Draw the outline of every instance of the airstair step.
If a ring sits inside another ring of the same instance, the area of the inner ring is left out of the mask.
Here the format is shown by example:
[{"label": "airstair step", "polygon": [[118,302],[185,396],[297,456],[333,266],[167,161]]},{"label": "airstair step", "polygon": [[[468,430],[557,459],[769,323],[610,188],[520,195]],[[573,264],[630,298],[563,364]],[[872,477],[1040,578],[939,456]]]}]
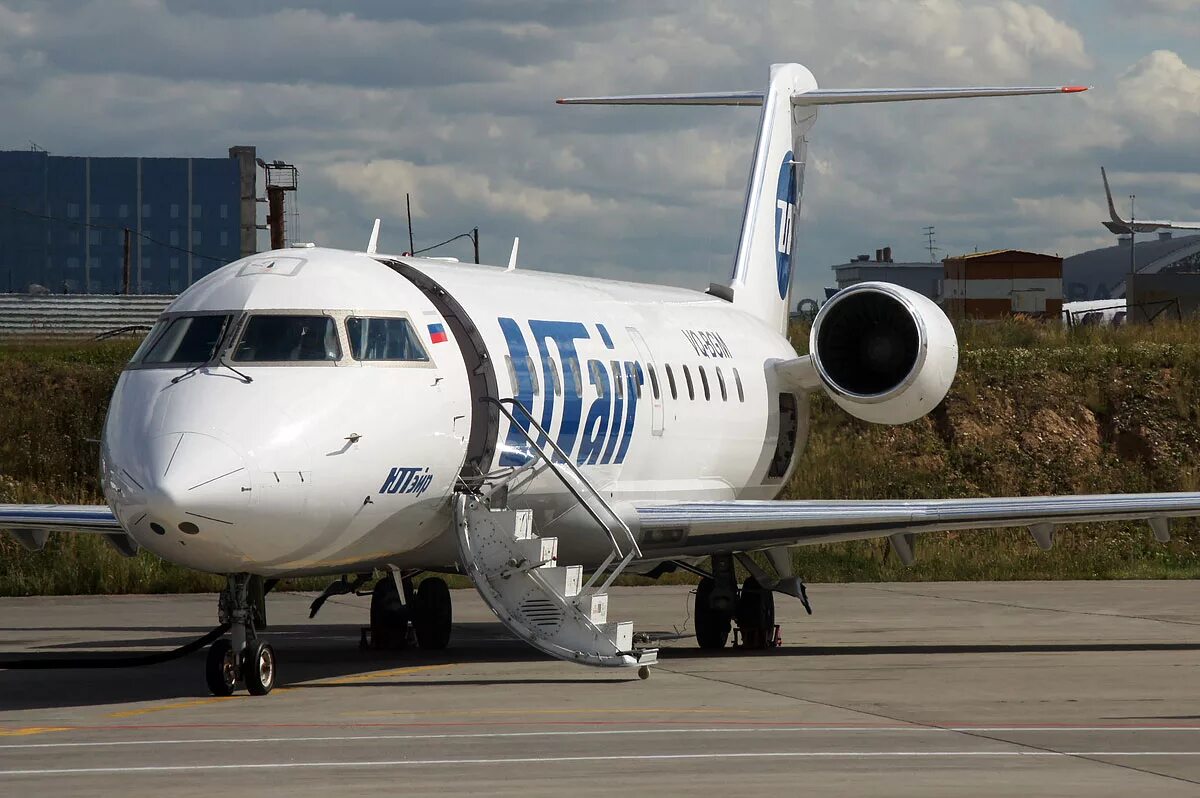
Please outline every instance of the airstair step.
[{"label": "airstair step", "polygon": [[604,623],[601,627],[602,632],[615,643],[617,650],[623,652],[628,652],[633,650],[633,621],[621,621],[619,622]]},{"label": "airstair step", "polygon": [[575,604],[594,625],[601,626],[607,622],[608,597],[606,593],[590,593],[575,597]]},{"label": "airstair step", "polygon": [[577,596],[582,584],[582,566],[576,565],[569,566],[544,566],[537,571],[539,577],[545,582],[549,589],[565,598],[571,598]]},{"label": "airstair step", "polygon": [[543,568],[542,564],[554,565],[557,559],[557,545],[558,541],[556,537],[533,537],[531,538],[519,539],[515,540],[515,547],[529,564]]},{"label": "airstair step", "polygon": [[514,537],[518,540],[527,540],[534,537],[533,524],[533,511],[526,509],[519,509],[514,511]]}]

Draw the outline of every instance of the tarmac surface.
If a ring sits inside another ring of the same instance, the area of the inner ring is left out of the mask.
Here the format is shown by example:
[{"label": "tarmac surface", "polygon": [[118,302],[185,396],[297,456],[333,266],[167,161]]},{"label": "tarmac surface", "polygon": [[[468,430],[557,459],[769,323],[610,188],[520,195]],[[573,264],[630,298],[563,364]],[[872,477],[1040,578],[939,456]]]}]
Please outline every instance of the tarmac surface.
[{"label": "tarmac surface", "polygon": [[[785,646],[769,652],[699,652],[691,637],[662,643],[660,662],[645,682],[632,673],[594,670],[546,659],[507,635],[472,591],[455,591],[455,636],[445,652],[360,652],[359,627],[367,621],[367,598],[335,597],[312,622],[307,617],[312,594],[273,594],[268,607],[271,640],[280,659],[280,686],[268,697],[211,697],[203,684],[203,652],[165,664],[133,669],[0,671],[0,795],[310,795],[474,793],[484,795],[743,794],[751,790],[826,795],[1200,795],[1200,617],[1196,582],[819,584],[809,588],[816,614],[810,618],[792,598],[775,600]],[[167,649],[196,638],[215,625],[215,595],[0,599],[0,659]],[[615,589],[610,617],[634,620],[639,631],[691,631],[689,587]]]}]

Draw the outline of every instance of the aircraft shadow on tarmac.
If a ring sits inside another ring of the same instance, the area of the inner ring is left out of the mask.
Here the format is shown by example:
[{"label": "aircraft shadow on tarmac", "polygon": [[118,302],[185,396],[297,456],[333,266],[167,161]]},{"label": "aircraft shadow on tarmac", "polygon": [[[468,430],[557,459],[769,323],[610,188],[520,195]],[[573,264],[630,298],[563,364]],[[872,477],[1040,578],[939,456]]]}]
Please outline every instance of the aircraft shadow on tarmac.
[{"label": "aircraft shadow on tarmac", "polygon": [[[404,688],[458,685],[509,685],[563,683],[621,683],[636,679],[631,670],[627,678],[602,671],[582,677],[580,669],[564,666],[561,678],[536,676],[525,679],[508,674],[491,679],[475,674],[462,678],[430,679],[419,672],[390,674],[386,671],[429,665],[544,662],[550,658],[511,636],[497,622],[455,623],[450,649],[442,651],[379,651],[358,649],[359,627],[346,625],[276,626],[264,633],[279,653],[281,687],[319,689],[342,687],[373,687]],[[135,668],[0,670],[0,711],[111,705],[208,696],[203,677],[203,651],[161,664]],[[1110,643],[908,644],[833,646],[790,645],[764,651],[728,650],[718,653],[696,649],[689,639],[679,645],[660,649],[663,662],[746,656],[802,657],[1016,653],[1200,651],[1197,643]],[[87,640],[88,634],[98,629],[79,629],[81,642],[52,644],[35,652],[0,654],[0,660],[27,660],[78,652],[82,658],[104,657],[97,647],[127,655],[135,649],[178,647],[209,631],[201,627],[172,628],[169,636],[150,637],[146,627],[109,627],[108,632],[141,632],[142,636],[119,640]],[[36,631],[1,627],[0,632]],[[349,681],[331,681],[352,676]]]}]

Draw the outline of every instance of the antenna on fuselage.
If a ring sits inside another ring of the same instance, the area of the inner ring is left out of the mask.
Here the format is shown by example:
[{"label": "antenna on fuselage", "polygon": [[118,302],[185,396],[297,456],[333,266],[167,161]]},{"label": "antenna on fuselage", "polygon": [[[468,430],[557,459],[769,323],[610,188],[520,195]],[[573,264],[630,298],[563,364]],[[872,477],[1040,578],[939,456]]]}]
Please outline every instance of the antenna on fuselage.
[{"label": "antenna on fuselage", "polygon": [[366,254],[372,255],[376,254],[380,229],[381,223],[380,219],[376,217],[366,250]]},{"label": "antenna on fuselage", "polygon": [[514,237],[514,242],[506,270],[508,272],[514,271],[516,268],[519,245],[519,237]]}]

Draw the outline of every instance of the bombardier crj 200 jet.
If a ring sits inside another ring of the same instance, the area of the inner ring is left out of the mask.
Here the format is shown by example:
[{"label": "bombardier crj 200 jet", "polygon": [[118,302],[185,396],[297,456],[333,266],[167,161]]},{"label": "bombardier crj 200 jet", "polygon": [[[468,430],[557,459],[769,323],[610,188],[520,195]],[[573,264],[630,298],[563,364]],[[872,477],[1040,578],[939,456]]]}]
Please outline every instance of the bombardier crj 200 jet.
[{"label": "bombardier crj 200 jet", "polygon": [[[325,595],[350,591],[382,571],[372,595],[372,633],[441,649],[451,637],[451,604],[445,580],[420,572],[465,573],[503,624],[527,643],[560,659],[587,665],[644,668],[656,661],[657,650],[635,647],[631,623],[609,620],[607,589],[622,571],[656,575],[681,566],[702,575],[693,611],[698,644],[710,650],[726,646],[734,620],[748,639],[762,641],[773,627],[773,592],[804,597],[791,547],[886,536],[902,561],[910,561],[915,533],[1024,525],[1047,548],[1059,523],[1147,518],[1157,537],[1167,539],[1167,518],[1200,514],[1200,493],[894,501],[774,501],[792,473],[807,436],[809,395],[823,390],[848,413],[871,422],[894,425],[920,418],[943,399],[956,373],[957,343],[951,324],[931,300],[893,284],[863,283],[842,291],[824,305],[811,326],[810,354],[799,358],[786,337],[795,225],[805,168],[807,135],[822,105],[1077,92],[1084,87],[822,90],[803,65],[774,65],[764,92],[576,98],[561,103],[762,106],[731,280],[699,291],[377,253],[373,234],[366,252],[297,247],[234,261],[191,286],[170,305],[120,376],[102,433],[101,472],[107,507],[10,505],[0,509],[0,525],[35,550],[52,530],[101,534],[126,554],[141,547],[189,568],[228,575],[217,611],[229,634],[210,647],[205,675],[213,693],[268,693],[277,678],[275,651],[259,634],[253,577],[342,574]],[[742,586],[735,583],[735,560],[752,574]]]}]

